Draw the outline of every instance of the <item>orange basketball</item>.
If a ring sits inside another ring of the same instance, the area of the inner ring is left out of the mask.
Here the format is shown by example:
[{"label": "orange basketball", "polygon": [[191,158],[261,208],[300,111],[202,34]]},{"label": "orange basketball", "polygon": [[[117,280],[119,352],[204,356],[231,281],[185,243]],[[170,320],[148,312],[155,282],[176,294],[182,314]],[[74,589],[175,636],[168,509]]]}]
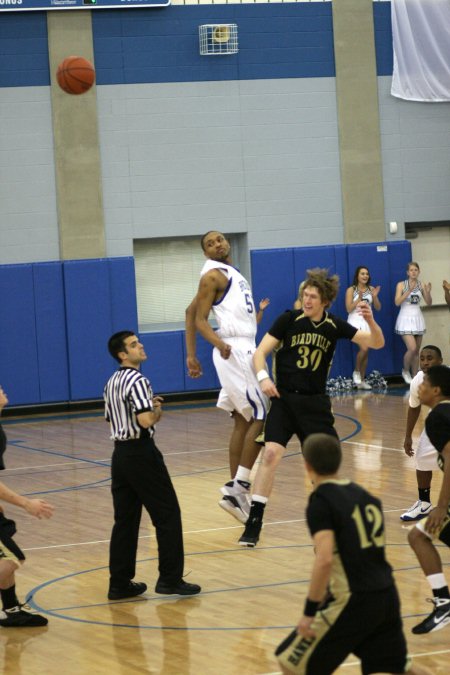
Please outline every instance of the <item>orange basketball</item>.
[{"label": "orange basketball", "polygon": [[69,56],[59,64],[56,75],[59,86],[68,94],[76,95],[83,94],[91,88],[95,81],[95,69],[91,62],[80,56]]}]

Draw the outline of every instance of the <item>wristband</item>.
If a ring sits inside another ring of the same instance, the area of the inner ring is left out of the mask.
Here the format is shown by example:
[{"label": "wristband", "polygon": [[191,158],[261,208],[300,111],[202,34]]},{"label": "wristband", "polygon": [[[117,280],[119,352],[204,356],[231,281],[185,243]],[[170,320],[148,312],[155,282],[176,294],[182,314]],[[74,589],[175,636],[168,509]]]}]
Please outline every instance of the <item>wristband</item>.
[{"label": "wristband", "polygon": [[270,377],[268,373],[265,369],[263,369],[259,371],[258,372],[256,375],[258,382],[260,382],[265,379],[267,379]]},{"label": "wristband", "polygon": [[305,602],[304,610],[303,612],[304,616],[310,617],[314,617],[315,616],[317,611],[320,604],[321,603],[317,601],[313,601],[307,598]]}]

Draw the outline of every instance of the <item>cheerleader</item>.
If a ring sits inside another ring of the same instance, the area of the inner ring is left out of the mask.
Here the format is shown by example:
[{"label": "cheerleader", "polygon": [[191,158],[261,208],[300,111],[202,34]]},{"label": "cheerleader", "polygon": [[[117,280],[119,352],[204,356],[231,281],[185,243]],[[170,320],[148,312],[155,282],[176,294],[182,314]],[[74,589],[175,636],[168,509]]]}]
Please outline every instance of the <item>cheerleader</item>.
[{"label": "cheerleader", "polygon": [[423,335],[426,331],[424,318],[420,306],[422,298],[428,306],[432,304],[431,289],[431,283],[423,283],[419,280],[420,268],[417,262],[409,262],[407,268],[407,279],[396,284],[395,305],[400,307],[395,326],[395,333],[401,336],[406,346],[403,362],[402,376],[406,384],[410,384],[413,377],[418,373],[419,353]]},{"label": "cheerleader", "polygon": [[[369,327],[358,310],[358,306],[360,302],[365,302],[372,306],[377,310],[381,310],[381,305],[378,295],[380,290],[380,286],[374,287],[370,285],[370,274],[368,268],[364,266],[358,266],[355,272],[352,284],[346,291],[345,300],[346,307],[348,314],[347,322],[361,330],[368,331]],[[371,386],[365,379],[368,357],[368,348],[360,347],[356,358],[356,362],[352,377],[354,385],[359,389],[371,390]]]}]

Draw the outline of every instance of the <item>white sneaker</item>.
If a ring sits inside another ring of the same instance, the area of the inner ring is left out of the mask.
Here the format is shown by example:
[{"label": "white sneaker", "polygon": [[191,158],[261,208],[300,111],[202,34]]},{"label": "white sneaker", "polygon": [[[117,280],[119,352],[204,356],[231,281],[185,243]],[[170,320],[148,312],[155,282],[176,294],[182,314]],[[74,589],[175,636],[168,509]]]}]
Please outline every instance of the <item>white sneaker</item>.
[{"label": "white sneaker", "polygon": [[426,517],[430,513],[433,508],[432,504],[424,501],[418,500],[404,513],[400,517],[401,521],[408,522],[417,521]]},{"label": "white sneaker", "polygon": [[372,388],[372,386],[365,380],[358,384],[357,387],[360,390],[371,390]]},{"label": "white sneaker", "polygon": [[355,370],[352,375],[353,383],[356,385],[360,385],[362,381],[360,372]]},{"label": "white sneaker", "polygon": [[236,480],[231,480],[219,489],[224,496],[231,496],[235,497],[239,496],[244,495],[250,496],[250,483],[246,481]]},{"label": "white sneaker", "polygon": [[402,370],[402,376],[406,384],[411,384],[412,380],[411,374],[407,371],[406,370]]},{"label": "white sneaker", "polygon": [[247,522],[250,511],[250,505],[246,495],[234,496],[225,495],[219,502],[219,506],[222,508],[239,521],[244,524]]}]

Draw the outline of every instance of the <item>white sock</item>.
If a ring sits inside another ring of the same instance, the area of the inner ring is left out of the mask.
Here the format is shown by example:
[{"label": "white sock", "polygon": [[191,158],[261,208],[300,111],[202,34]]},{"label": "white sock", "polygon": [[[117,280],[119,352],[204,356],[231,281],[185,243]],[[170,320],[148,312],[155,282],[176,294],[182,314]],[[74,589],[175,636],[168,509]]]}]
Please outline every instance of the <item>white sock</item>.
[{"label": "white sock", "polygon": [[247,468],[240,465],[239,464],[236,474],[234,478],[234,480],[241,480],[246,482],[250,482],[250,472],[251,470]]},{"label": "white sock", "polygon": [[432,590],[439,589],[447,586],[446,578],[445,577],[443,573],[438,573],[436,574],[428,575],[426,578]]},{"label": "white sock", "polygon": [[252,496],[252,501],[257,502],[259,502],[263,504],[267,504],[268,500],[268,497],[260,495],[254,494]]}]

